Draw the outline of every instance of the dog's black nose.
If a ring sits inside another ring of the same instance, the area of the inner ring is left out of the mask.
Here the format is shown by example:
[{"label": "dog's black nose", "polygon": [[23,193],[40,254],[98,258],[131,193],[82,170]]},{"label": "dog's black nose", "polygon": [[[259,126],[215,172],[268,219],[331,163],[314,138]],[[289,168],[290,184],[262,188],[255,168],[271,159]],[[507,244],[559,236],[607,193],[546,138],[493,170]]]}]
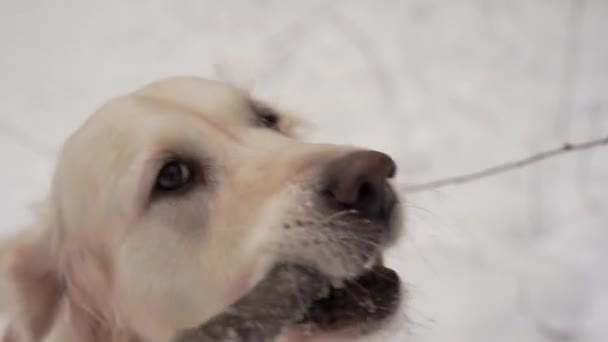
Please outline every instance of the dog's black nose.
[{"label": "dog's black nose", "polygon": [[388,215],[396,200],[396,196],[386,180],[393,177],[396,171],[396,165],[392,158],[383,153],[375,151],[356,151],[341,157],[329,163],[325,172],[325,182],[324,193],[328,196],[337,204],[346,209],[354,209],[366,217],[372,219],[379,219]]}]

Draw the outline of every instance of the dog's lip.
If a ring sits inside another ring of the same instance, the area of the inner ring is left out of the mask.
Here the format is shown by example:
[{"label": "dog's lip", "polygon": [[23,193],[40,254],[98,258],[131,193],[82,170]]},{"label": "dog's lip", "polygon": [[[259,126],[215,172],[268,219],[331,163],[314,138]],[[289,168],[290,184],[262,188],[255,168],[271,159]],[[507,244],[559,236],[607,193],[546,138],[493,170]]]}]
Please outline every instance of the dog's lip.
[{"label": "dog's lip", "polygon": [[398,308],[401,298],[401,283],[398,274],[393,270],[383,265],[381,258],[377,258],[373,264],[356,277],[332,285],[327,296],[314,302],[301,320],[296,324],[308,326],[321,331],[333,331],[358,325],[380,322],[390,317]]}]

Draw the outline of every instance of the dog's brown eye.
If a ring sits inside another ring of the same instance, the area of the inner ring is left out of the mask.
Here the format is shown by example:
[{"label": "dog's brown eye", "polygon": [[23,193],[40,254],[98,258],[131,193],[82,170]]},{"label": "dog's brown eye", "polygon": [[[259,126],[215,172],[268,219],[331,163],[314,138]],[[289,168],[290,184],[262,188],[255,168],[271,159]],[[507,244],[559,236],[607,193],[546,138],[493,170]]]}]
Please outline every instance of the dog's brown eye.
[{"label": "dog's brown eye", "polygon": [[277,129],[279,119],[277,115],[270,113],[259,114],[259,119],[262,125],[272,129]]},{"label": "dog's brown eye", "polygon": [[163,166],[159,172],[157,177],[155,186],[157,190],[164,191],[172,191],[180,189],[191,182],[192,174],[190,167],[185,163],[178,161],[172,161],[167,163]]},{"label": "dog's brown eye", "polygon": [[268,128],[279,131],[279,126],[280,116],[270,107],[260,102],[255,101],[251,100],[250,105],[252,110],[255,115],[256,123],[264,127]]}]

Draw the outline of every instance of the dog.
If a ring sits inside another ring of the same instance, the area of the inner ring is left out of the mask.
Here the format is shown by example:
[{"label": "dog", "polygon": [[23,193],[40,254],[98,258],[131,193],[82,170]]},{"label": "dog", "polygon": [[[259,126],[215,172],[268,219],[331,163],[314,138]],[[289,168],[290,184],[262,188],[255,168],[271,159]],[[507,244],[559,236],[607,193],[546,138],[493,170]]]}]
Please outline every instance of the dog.
[{"label": "dog", "polygon": [[355,147],[302,142],[296,135],[299,120],[253,98],[246,90],[223,82],[193,77],[173,77],[151,83],[124,96],[113,98],[99,109],[66,141],[59,156],[50,192],[40,208],[34,223],[3,246],[2,259],[10,300],[8,325],[3,342],[168,342],[181,331],[208,321],[247,293],[279,262],[301,264],[318,270],[334,284],[329,295],[311,306],[305,318],[284,329],[280,341],[313,341],[362,335],[394,317],[402,297],[398,274],[382,265],[382,253],[403,235],[403,215],[399,198],[389,182],[397,170],[394,162],[387,154]]}]

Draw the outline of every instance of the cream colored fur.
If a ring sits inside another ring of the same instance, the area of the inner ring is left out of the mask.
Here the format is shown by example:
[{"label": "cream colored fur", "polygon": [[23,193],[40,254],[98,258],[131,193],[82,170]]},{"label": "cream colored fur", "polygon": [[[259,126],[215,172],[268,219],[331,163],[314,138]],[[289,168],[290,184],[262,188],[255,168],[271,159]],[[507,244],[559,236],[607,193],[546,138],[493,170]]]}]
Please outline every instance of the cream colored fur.
[{"label": "cream colored fur", "polygon": [[[251,100],[247,92],[226,84],[197,78],[177,77],[156,82],[132,93],[113,99],[94,114],[66,143],[59,159],[51,190],[35,223],[3,246],[2,263],[8,275],[10,322],[5,342],[167,342],[178,330],[200,324],[220,312],[254,286],[273,263],[290,259],[307,260],[318,265],[328,275],[339,277],[348,275],[348,265],[343,262],[328,263],[318,260],[318,252],[298,245],[289,247],[284,242],[307,238],[290,235],[281,225],[286,220],[310,215],[311,186],[326,163],[353,149],[349,147],[304,143],[291,136],[295,120],[285,117],[280,124],[281,133],[257,127],[250,109]],[[160,162],[170,153],[185,154],[209,163],[204,185],[185,196],[172,199],[153,199],[150,194]]]}]

